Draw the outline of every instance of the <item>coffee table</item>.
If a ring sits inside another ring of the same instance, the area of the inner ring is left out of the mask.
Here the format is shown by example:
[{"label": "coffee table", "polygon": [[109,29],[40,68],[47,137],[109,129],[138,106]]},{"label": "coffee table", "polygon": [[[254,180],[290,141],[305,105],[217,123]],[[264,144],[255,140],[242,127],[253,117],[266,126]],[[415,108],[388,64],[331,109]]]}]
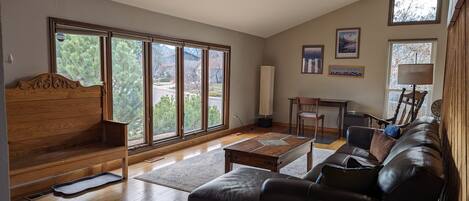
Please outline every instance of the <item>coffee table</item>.
[{"label": "coffee table", "polygon": [[280,169],[302,156],[306,154],[307,156],[307,171],[311,170],[312,166],[312,160],[313,140],[310,138],[277,133],[268,133],[224,148],[225,154],[225,173],[226,173],[232,170],[232,164],[235,163],[271,170],[273,172],[279,172]]}]

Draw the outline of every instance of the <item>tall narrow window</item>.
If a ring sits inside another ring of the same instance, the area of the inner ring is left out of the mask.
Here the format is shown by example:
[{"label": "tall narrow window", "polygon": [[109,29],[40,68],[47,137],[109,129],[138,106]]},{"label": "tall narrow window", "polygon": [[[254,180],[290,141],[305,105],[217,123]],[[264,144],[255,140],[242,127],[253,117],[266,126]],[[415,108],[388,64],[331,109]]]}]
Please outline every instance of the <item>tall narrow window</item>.
[{"label": "tall narrow window", "polygon": [[112,38],[112,83],[113,105],[113,117],[115,120],[129,123],[128,130],[128,134],[129,146],[145,143],[145,130],[144,121],[145,117],[144,112],[145,108],[144,105],[144,74],[143,76],[144,68],[143,61],[144,57],[143,52],[143,42],[135,40],[116,38]]},{"label": "tall narrow window", "polygon": [[184,61],[183,63],[184,69],[184,130],[186,132],[190,132],[200,130],[202,129],[202,55],[203,51],[199,48],[188,47],[184,47],[183,55]]},{"label": "tall narrow window", "polygon": [[176,96],[177,88],[177,49],[175,46],[157,43],[152,43],[152,78],[153,84],[152,88],[153,112],[153,140],[159,140],[176,136],[177,134],[177,100]]},{"label": "tall narrow window", "polygon": [[441,0],[390,0],[389,25],[422,24],[432,24],[439,23],[440,21]]},{"label": "tall narrow window", "polygon": [[[399,98],[402,88],[406,88],[409,94],[412,90],[411,86],[407,85],[400,85],[397,83],[398,67],[399,64],[420,64],[435,63],[435,52],[434,54],[435,42],[433,41],[405,41],[401,42],[390,42],[391,47],[390,58],[390,68],[388,72],[387,103],[387,116],[390,117],[394,114]],[[422,106],[419,112],[418,116],[421,116],[429,114],[429,105],[431,102],[433,85],[417,85],[416,90],[421,91],[427,91],[428,93]]]},{"label": "tall narrow window", "polygon": [[212,127],[217,126],[223,124],[223,114],[224,110],[223,106],[224,100],[223,101],[224,85],[224,67],[225,65],[224,52],[220,51],[213,50],[209,50],[209,55],[208,62],[209,60],[208,71],[208,87],[209,91],[208,104],[208,127]]},{"label": "tall narrow window", "polygon": [[99,36],[87,35],[80,35],[64,33],[56,33],[56,51],[57,73],[61,74],[73,80],[78,80],[82,85],[87,86],[102,84],[101,71],[101,44]]}]

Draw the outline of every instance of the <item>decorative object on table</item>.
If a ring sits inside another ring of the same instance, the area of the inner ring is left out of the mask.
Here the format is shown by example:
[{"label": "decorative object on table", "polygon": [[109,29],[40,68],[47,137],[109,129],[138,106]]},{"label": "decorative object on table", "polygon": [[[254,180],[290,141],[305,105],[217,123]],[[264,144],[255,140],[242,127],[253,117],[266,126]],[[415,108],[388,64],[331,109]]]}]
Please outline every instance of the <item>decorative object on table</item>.
[{"label": "decorative object on table", "polygon": [[335,57],[336,59],[340,59],[359,58],[360,40],[360,33],[361,29],[359,28],[344,28],[340,29],[336,29],[336,50]]},{"label": "decorative object on table", "polygon": [[369,127],[369,121],[367,117],[364,113],[353,111],[349,111],[344,114],[344,119],[343,128],[344,126],[343,132],[343,136],[346,137],[346,135],[348,127],[352,126],[356,126]]},{"label": "decorative object on table", "polygon": [[260,66],[260,78],[259,111],[259,115],[261,116],[258,120],[258,126],[268,128],[272,126],[272,122],[273,106],[274,81],[275,70],[275,66]]},{"label": "decorative object on table", "polygon": [[297,97],[297,122],[296,126],[297,130],[297,134],[299,137],[300,133],[304,135],[305,127],[304,123],[306,119],[314,120],[315,125],[313,141],[317,139],[317,134],[319,126],[319,121],[321,121],[321,136],[324,136],[324,121],[325,117],[324,114],[320,114],[319,111],[319,106],[320,100],[321,99],[317,98]]},{"label": "decorative object on table", "polygon": [[329,68],[329,75],[335,76],[354,77],[359,78],[363,78],[365,73],[365,67],[363,66],[343,65],[330,65]]},{"label": "decorative object on table", "polygon": [[262,140],[258,140],[258,142],[265,146],[281,146],[288,145],[288,143],[281,139],[272,140],[264,139],[260,139]]},{"label": "decorative object on table", "polygon": [[[379,118],[371,114],[365,114],[370,122],[370,127],[374,126],[375,122],[380,128],[384,128],[390,124],[394,124],[402,127],[406,125],[411,122],[412,113],[414,113],[414,116],[417,116],[420,109],[423,103],[428,92],[426,91],[420,92],[416,90],[415,94],[411,93],[405,93],[407,89],[403,88],[400,96],[396,105],[394,115],[390,118],[385,119],[383,118]],[[410,105],[411,109],[408,108]],[[401,108],[402,106],[403,104],[403,108]]]},{"label": "decorative object on table", "polygon": [[439,100],[434,101],[431,106],[431,111],[434,117],[439,120],[441,116],[441,111],[442,99],[437,99]]},{"label": "decorative object on table", "polygon": [[[412,85],[412,98],[411,111],[415,111],[416,89],[416,85],[431,85],[433,82],[433,64],[399,64],[398,67],[398,84],[405,84]],[[411,112],[411,121],[415,120],[417,116],[416,112]]]},{"label": "decorative object on table", "polygon": [[301,73],[304,74],[323,74],[324,52],[324,46],[322,45],[304,45],[302,49],[302,62]]}]

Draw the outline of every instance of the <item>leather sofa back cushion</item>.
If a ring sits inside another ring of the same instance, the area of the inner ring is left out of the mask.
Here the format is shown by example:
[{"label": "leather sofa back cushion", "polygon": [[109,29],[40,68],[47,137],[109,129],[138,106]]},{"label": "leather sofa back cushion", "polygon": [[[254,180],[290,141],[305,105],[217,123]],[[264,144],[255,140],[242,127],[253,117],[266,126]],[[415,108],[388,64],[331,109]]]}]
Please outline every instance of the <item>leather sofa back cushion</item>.
[{"label": "leather sofa back cushion", "polygon": [[396,141],[393,138],[386,135],[381,131],[380,130],[376,130],[373,135],[370,148],[370,152],[379,162],[383,162],[385,160],[389,153],[391,149],[394,145]]},{"label": "leather sofa back cushion", "polygon": [[383,200],[402,200],[425,201],[436,201],[438,198],[444,182],[444,174],[443,163],[439,152],[433,149],[426,147],[413,147],[400,153],[390,161],[380,170],[378,178],[378,184],[383,196]]},{"label": "leather sofa back cushion", "polygon": [[437,135],[434,134],[430,131],[418,131],[420,132],[416,132],[409,135],[405,135],[398,139],[395,144],[392,148],[389,154],[383,163],[385,165],[400,153],[404,151],[413,147],[415,147],[424,146],[435,150],[441,153],[440,146],[440,141]]}]

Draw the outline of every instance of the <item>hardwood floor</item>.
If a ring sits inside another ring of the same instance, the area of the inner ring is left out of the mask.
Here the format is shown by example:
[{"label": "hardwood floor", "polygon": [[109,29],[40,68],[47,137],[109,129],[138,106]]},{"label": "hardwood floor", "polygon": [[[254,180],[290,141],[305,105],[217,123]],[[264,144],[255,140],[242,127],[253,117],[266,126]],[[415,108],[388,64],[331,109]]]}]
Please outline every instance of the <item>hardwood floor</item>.
[{"label": "hardwood floor", "polygon": [[[172,153],[157,157],[152,160],[149,160],[129,166],[129,178],[127,181],[111,185],[85,194],[74,198],[67,199],[48,194],[33,200],[44,201],[73,200],[85,201],[98,200],[108,201],[118,200],[141,201],[147,201],[151,200],[158,201],[186,201],[189,193],[162,186],[141,181],[133,178],[142,174],[177,162],[212,150],[217,149],[244,139],[252,138],[267,132],[280,132],[286,129],[283,127],[275,127],[271,129],[264,129],[258,128],[240,133],[236,133],[214,140],[201,144],[183,149]],[[345,143],[345,139],[340,139],[328,145],[322,144],[316,144],[316,148],[332,149],[336,149]],[[111,172],[118,174],[120,173],[120,169]]]}]

